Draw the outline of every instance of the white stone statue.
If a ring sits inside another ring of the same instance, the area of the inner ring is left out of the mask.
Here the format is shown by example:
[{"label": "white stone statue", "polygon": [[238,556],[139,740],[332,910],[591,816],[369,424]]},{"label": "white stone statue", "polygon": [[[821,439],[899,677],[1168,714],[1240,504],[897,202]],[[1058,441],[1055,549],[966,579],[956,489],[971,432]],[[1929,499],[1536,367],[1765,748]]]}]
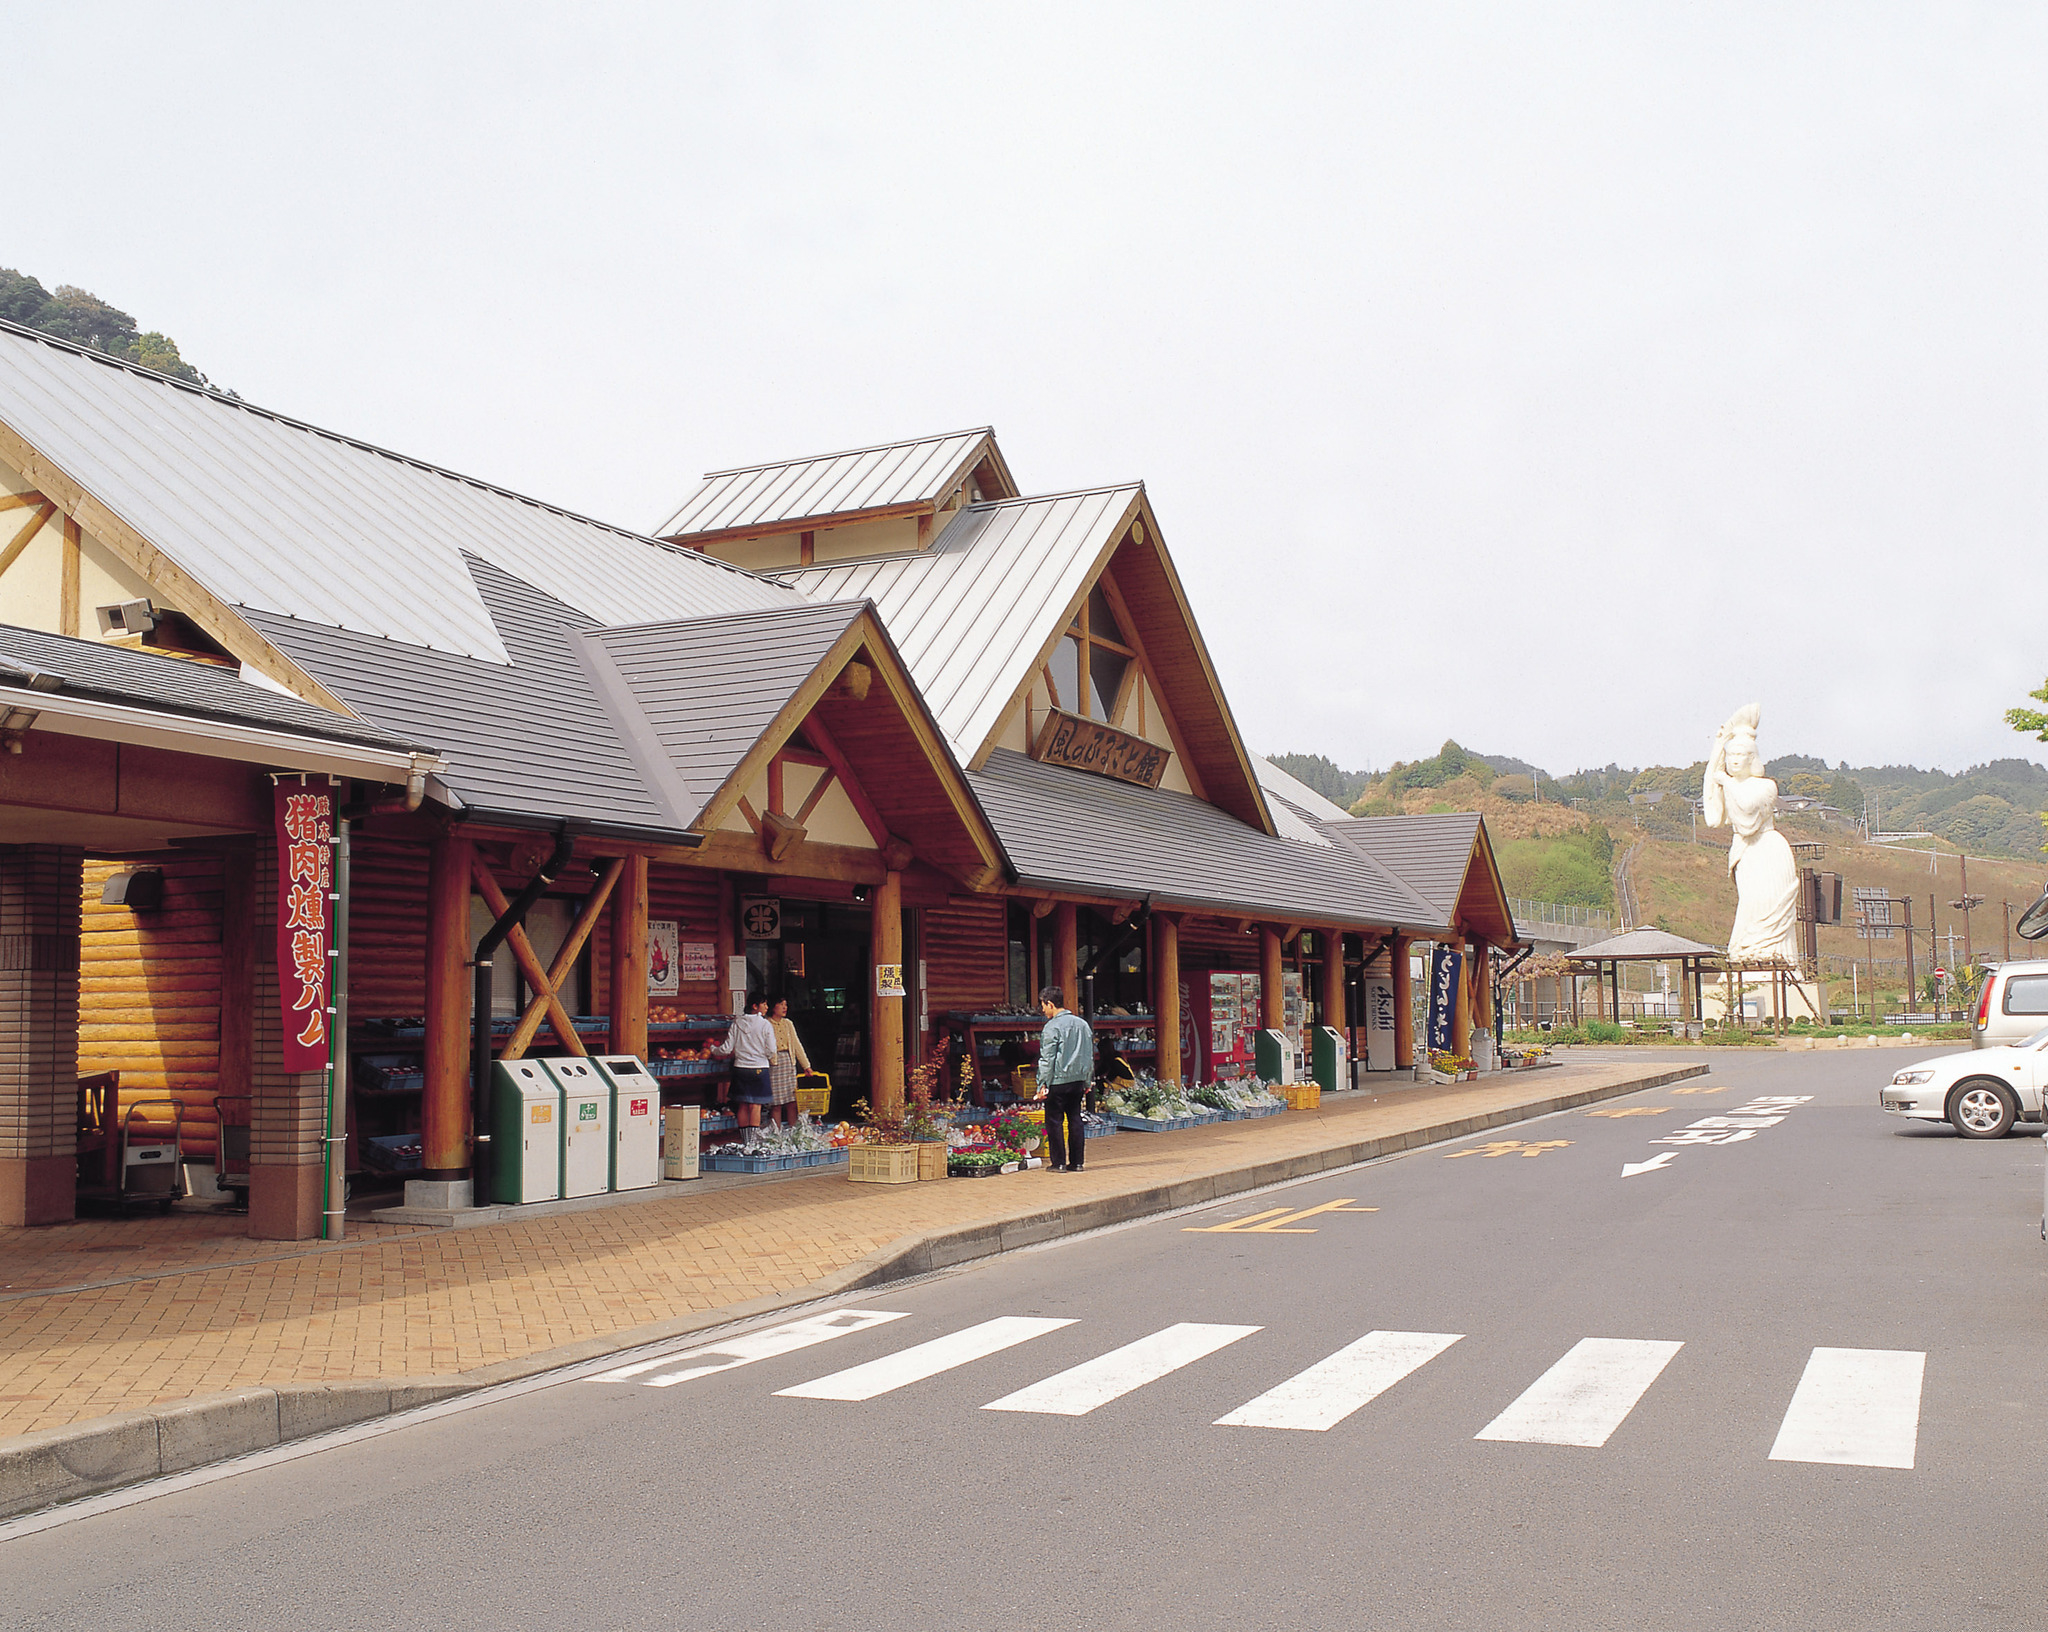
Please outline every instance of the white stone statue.
[{"label": "white stone statue", "polygon": [[1733,826],[1728,868],[1737,881],[1738,905],[1726,955],[1733,964],[1782,960],[1797,967],[1800,955],[1796,924],[1797,871],[1789,845],[1773,824],[1778,785],[1765,775],[1755,742],[1761,711],[1754,702],[1739,709],[1717,733],[1708,763],[1703,786],[1703,813],[1709,827]]}]

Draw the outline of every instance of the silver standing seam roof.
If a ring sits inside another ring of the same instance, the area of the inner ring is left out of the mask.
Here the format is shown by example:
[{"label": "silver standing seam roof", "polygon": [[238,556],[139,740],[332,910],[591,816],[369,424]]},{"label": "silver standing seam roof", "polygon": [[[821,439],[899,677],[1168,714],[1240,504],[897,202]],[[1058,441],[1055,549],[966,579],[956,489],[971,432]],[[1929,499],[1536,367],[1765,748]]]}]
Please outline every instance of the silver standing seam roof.
[{"label": "silver standing seam roof", "polygon": [[708,473],[700,487],[654,532],[661,537],[674,537],[752,527],[767,527],[900,505],[937,502],[981,459],[991,455],[1008,476],[989,426],[830,454],[810,456]]},{"label": "silver standing seam roof", "polygon": [[1370,857],[1344,844],[1311,845],[1265,834],[1200,799],[1168,790],[1142,788],[1039,763],[1013,751],[1000,749],[968,777],[1024,884],[1120,897],[1152,897],[1157,904],[1269,919],[1282,916],[1308,924],[1368,924],[1427,931],[1447,929],[1450,920]]},{"label": "silver standing seam roof", "polygon": [[493,563],[559,601],[607,624],[700,616],[794,603],[791,591],[737,568],[5,323],[0,321],[0,420],[222,602],[500,664],[510,657],[463,561],[465,552]]},{"label": "silver standing seam roof", "polygon": [[928,548],[916,552],[835,563],[781,575],[783,581],[819,601],[872,600],[959,760],[970,764],[1002,718],[1044,648],[1144,489],[1139,483],[1080,492],[980,504],[963,508]]}]

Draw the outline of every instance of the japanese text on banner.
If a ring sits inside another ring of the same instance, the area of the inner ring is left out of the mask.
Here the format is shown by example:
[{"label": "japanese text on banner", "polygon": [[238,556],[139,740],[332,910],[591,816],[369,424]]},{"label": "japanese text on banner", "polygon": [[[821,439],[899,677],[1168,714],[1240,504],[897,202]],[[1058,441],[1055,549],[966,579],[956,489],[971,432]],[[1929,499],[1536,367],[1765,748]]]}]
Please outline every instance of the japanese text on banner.
[{"label": "japanese text on banner", "polygon": [[290,1073],[325,1070],[329,1059],[330,955],[329,899],[332,887],[333,794],[327,786],[284,781],[276,786],[276,834],[279,874],[276,962],[283,1032],[283,1068]]}]

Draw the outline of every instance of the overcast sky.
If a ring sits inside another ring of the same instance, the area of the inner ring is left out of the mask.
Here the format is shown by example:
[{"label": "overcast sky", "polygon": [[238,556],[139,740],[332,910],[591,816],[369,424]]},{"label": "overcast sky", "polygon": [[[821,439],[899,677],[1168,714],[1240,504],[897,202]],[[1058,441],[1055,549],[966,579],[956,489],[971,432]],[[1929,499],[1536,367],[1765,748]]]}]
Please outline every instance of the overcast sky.
[{"label": "overcast sky", "polygon": [[1764,752],[1945,765],[2048,752],[2000,722],[2048,672],[2042,626],[2048,389],[2048,10],[2030,5],[1160,5],[116,6],[73,3],[10,16],[10,206],[0,263],[89,289],[177,339],[189,360],[254,401],[607,519],[649,528],[709,469],[991,422],[1027,493],[1144,478],[1249,743],[1374,767],[1431,753],[1445,737],[1551,768],[1695,760],[1736,705],[1761,702]]}]

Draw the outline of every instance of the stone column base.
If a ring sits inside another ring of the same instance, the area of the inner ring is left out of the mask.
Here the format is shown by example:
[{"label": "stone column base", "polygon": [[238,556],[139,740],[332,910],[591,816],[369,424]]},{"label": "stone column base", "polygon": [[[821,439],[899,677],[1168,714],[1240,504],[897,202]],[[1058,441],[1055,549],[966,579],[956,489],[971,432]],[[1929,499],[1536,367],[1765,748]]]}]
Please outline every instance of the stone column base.
[{"label": "stone column base", "polygon": [[473,1181],[467,1178],[456,1180],[430,1180],[410,1179],[405,1182],[404,1208],[443,1211],[466,1209],[473,1207]]},{"label": "stone column base", "polygon": [[77,1161],[73,1155],[0,1159],[0,1226],[40,1225],[72,1221],[76,1215]]},{"label": "stone column base", "polygon": [[322,1170],[319,1166],[253,1166],[250,1174],[248,1235],[254,1239],[307,1240],[319,1237],[323,1207]]}]

